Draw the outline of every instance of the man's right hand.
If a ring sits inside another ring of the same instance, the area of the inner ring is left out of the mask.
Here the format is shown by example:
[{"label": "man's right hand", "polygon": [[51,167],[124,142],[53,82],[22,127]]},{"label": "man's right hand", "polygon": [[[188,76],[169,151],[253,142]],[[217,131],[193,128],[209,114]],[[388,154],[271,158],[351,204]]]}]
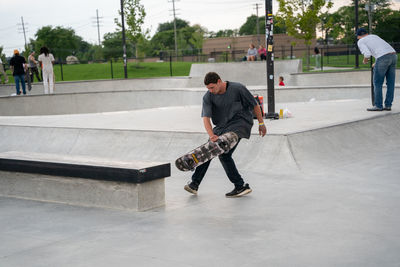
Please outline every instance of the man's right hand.
[{"label": "man's right hand", "polygon": [[365,58],[364,56],[363,63],[366,64],[367,64],[369,60],[369,58]]},{"label": "man's right hand", "polygon": [[216,142],[218,140],[218,136],[216,135],[214,135],[210,137],[210,139],[212,142]]}]

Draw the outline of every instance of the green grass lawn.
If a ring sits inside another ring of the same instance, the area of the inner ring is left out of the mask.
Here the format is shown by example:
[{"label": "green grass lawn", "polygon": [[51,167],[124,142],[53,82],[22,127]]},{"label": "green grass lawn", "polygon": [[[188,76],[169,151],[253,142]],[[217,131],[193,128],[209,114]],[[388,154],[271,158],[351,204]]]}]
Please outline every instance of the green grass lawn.
[{"label": "green grass lawn", "polygon": [[[106,63],[80,64],[72,65],[62,65],[63,73],[63,80],[66,81],[83,80],[106,79],[112,79],[111,65],[109,61]],[[165,77],[170,76],[170,66],[169,62],[152,62],[150,63],[128,63],[127,70],[128,74],[128,78],[138,78],[161,77]],[[192,62],[172,62],[172,76],[188,76]],[[113,79],[124,78],[124,67],[122,62],[112,63]],[[61,65],[55,65],[54,70],[57,81],[61,81]]]},{"label": "green grass lawn", "polygon": [[[112,78],[110,61],[105,63],[82,64],[70,65],[62,65],[63,75],[63,80],[61,76],[61,65],[54,65],[54,72],[56,77],[56,81],[100,80],[107,80]],[[170,62],[148,62],[146,63],[128,63],[128,78],[141,78],[162,77],[166,77],[170,76]],[[348,56],[332,56],[323,58],[323,66],[325,67],[350,68],[350,70],[354,70],[355,55]],[[172,62],[172,76],[188,76],[191,68],[192,62]],[[113,70],[113,79],[119,79],[124,78],[124,68],[122,62],[113,62],[112,66]],[[363,56],[360,54],[359,61],[360,69],[369,69],[371,65],[362,63]],[[307,58],[303,57],[303,71],[308,73],[307,64]],[[313,69],[315,65],[315,57],[310,57],[310,68]],[[10,83],[14,83],[14,80],[9,69],[7,72]],[[398,54],[399,58],[397,67],[400,68],[400,54]],[[323,70],[328,72],[330,70]]]},{"label": "green grass lawn", "polygon": [[[70,65],[62,65],[63,80],[61,76],[61,66],[57,64],[54,67],[54,72],[56,77],[56,81],[98,80],[105,79],[110,79],[112,78],[110,61],[106,63],[80,64]],[[166,77],[170,76],[170,62],[152,62],[150,63],[128,63],[127,70],[128,74],[128,78],[139,78],[162,77]],[[172,76],[188,76],[191,68],[192,62],[172,62]],[[122,62],[113,62],[112,66],[113,70],[113,78],[115,79],[124,78],[124,67]],[[14,80],[9,69],[7,72],[10,83],[14,83]]]}]

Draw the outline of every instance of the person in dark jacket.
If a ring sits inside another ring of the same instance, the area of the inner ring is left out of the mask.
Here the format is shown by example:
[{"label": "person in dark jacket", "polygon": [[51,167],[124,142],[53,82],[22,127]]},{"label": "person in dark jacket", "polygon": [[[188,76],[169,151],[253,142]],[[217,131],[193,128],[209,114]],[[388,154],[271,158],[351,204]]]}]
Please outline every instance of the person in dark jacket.
[{"label": "person in dark jacket", "polygon": [[11,59],[10,61],[10,65],[16,85],[16,91],[17,95],[21,95],[20,86],[20,82],[22,86],[22,91],[24,95],[26,95],[25,78],[25,67],[24,65],[26,62],[25,58],[19,55],[19,52],[16,48],[14,51],[14,55]]}]

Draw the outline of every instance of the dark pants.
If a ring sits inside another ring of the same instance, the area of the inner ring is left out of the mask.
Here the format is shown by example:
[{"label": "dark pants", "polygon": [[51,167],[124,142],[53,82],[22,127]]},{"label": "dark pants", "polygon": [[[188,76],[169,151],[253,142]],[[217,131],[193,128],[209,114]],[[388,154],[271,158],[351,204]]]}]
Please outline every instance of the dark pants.
[{"label": "dark pants", "polygon": [[30,75],[31,82],[34,82],[34,73],[36,76],[38,81],[40,82],[41,80],[39,76],[38,68],[36,67],[29,67]]},{"label": "dark pants", "polygon": [[20,84],[21,82],[22,90],[24,95],[26,94],[25,83],[25,74],[20,74],[22,75],[14,75],[14,80],[16,84],[16,92],[18,96],[21,93],[20,88]]},{"label": "dark pants", "polygon": [[[230,181],[237,187],[243,186],[244,182],[236,167],[236,166],[232,157],[232,155],[239,143],[234,147],[233,147],[228,153],[220,155],[219,158],[220,161]],[[201,165],[196,168],[194,173],[192,176],[192,181],[198,185],[200,185],[200,184],[206,173],[211,162],[211,160]]]}]

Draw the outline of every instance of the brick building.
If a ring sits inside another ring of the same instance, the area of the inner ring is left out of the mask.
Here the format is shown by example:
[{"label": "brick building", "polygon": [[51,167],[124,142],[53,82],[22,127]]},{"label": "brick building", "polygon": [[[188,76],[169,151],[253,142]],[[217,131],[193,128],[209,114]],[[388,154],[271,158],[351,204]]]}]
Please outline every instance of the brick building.
[{"label": "brick building", "polygon": [[[230,60],[240,60],[246,55],[250,44],[253,43],[258,49],[258,40],[257,35],[249,35],[247,36],[230,37],[212,38],[205,39],[203,45],[202,54],[208,55],[213,58],[229,57]],[[286,34],[274,34],[274,53],[276,58],[287,58],[292,55],[294,59],[301,57],[307,52],[307,48],[303,40],[291,37]],[[310,47],[311,51],[310,50],[311,55],[316,44],[316,40],[314,38]],[[265,45],[264,35],[260,35],[260,43]],[[292,46],[293,42],[296,44]]]}]

